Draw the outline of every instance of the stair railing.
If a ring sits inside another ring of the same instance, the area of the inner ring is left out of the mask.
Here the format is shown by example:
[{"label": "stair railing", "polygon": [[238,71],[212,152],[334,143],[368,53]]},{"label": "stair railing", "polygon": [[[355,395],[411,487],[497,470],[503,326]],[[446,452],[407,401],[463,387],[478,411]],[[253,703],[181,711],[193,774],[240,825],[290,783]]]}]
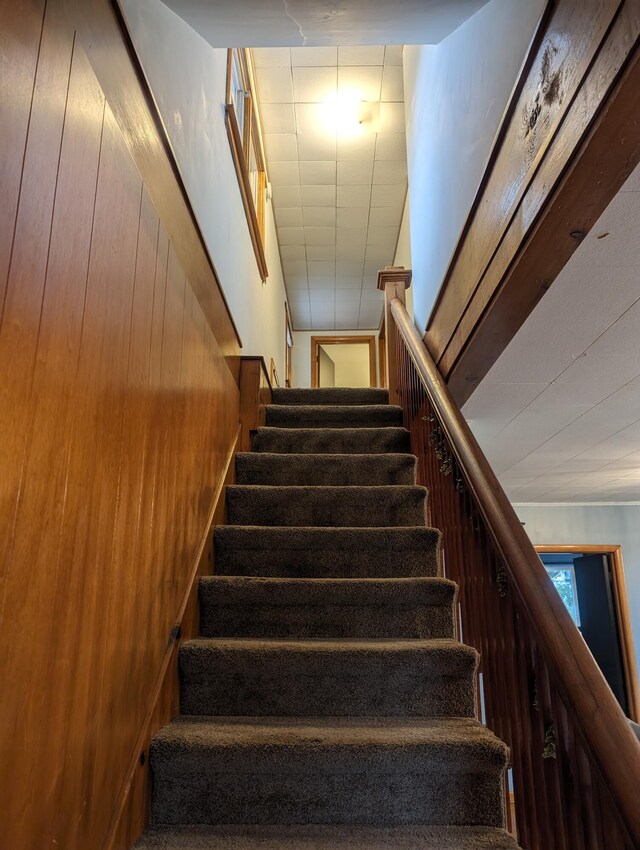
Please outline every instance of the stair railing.
[{"label": "stair railing", "polygon": [[443,532],[442,573],[459,584],[458,637],[481,652],[478,686],[479,716],[511,749],[511,783],[515,813],[509,823],[523,848],[536,850],[636,850],[640,847],[640,746],[619,705],[546,572],[523,527],[406,311],[404,300],[411,272],[392,268],[380,273],[378,286],[384,290],[388,377],[391,401],[402,406],[414,453],[418,458],[418,481],[429,489],[429,522]]}]

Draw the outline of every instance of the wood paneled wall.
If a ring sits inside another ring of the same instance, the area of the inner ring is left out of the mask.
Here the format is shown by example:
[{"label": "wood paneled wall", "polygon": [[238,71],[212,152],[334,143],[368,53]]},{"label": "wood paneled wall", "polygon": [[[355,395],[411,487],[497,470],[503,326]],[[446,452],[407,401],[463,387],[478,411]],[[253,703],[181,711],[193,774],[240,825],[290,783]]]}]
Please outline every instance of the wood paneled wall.
[{"label": "wood paneled wall", "polygon": [[526,62],[482,182],[450,264],[428,324],[425,341],[458,404],[463,404],[508,344],[640,159],[640,4],[637,0],[549,0],[546,14]]},{"label": "wood paneled wall", "polygon": [[[83,41],[83,29],[62,0],[30,0],[2,6],[0,28],[2,62],[0,134],[0,651],[0,846],[15,850],[124,848],[143,821],[144,793],[125,830],[118,822],[150,724],[164,722],[172,707],[167,698],[164,713],[153,708],[168,664],[175,655],[175,626],[189,607],[192,580],[207,552],[208,530],[237,437],[240,393],[231,366],[240,349],[215,278],[174,172],[169,153],[116,17],[108,0],[85,5],[101,14],[100,76],[89,60],[97,44]],[[148,145],[134,147],[123,115]],[[118,68],[106,86],[104,70]],[[149,169],[150,150],[157,166]]]}]

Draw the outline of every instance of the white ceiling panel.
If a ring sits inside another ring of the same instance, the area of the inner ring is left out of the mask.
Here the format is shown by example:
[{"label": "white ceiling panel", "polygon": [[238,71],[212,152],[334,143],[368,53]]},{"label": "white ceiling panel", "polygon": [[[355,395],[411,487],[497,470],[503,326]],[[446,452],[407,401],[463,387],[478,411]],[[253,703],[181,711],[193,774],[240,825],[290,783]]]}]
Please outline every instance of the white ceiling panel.
[{"label": "white ceiling panel", "polygon": [[640,171],[639,167],[602,215],[518,333],[464,407],[464,413],[514,502],[637,501],[640,497],[640,263]]},{"label": "white ceiling panel", "polygon": [[296,312],[292,311],[293,328],[377,328],[383,303],[376,289],[377,271],[393,262],[406,193],[407,176],[402,79],[402,47],[366,46],[349,47],[292,47],[273,56],[263,49],[256,53],[256,71],[260,108],[264,122],[268,174],[272,187],[276,226],[286,284],[291,296],[303,294],[309,299],[304,305],[298,296]]}]

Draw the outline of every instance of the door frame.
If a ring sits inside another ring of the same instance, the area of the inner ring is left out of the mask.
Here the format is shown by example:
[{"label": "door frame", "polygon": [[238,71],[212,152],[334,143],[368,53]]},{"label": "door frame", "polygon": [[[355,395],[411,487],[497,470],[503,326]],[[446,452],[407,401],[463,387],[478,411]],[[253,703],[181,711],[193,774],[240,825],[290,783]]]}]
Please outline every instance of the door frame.
[{"label": "door frame", "polygon": [[629,706],[629,716],[636,722],[640,722],[640,689],[633,638],[623,562],[621,545],[568,544],[550,545],[535,545],[535,550],[540,554],[598,554],[608,556],[612,576],[613,592],[622,660],[623,673]]},{"label": "door frame", "polygon": [[319,347],[322,345],[345,344],[361,344],[366,343],[369,347],[369,363],[370,387],[377,387],[377,381],[375,335],[364,335],[360,336],[311,336],[311,388],[319,388]]}]

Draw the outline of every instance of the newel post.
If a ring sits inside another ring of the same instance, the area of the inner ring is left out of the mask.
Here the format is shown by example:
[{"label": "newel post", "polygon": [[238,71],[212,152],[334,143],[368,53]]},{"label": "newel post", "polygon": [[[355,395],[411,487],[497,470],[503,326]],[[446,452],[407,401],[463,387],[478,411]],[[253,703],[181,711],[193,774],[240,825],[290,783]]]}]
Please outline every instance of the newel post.
[{"label": "newel post", "polygon": [[384,320],[383,324],[385,337],[386,373],[389,391],[389,400],[391,404],[399,404],[397,357],[393,319],[390,308],[391,303],[394,298],[398,298],[405,305],[405,293],[411,282],[412,271],[403,267],[388,267],[378,272],[378,288],[385,293],[384,312]]}]

